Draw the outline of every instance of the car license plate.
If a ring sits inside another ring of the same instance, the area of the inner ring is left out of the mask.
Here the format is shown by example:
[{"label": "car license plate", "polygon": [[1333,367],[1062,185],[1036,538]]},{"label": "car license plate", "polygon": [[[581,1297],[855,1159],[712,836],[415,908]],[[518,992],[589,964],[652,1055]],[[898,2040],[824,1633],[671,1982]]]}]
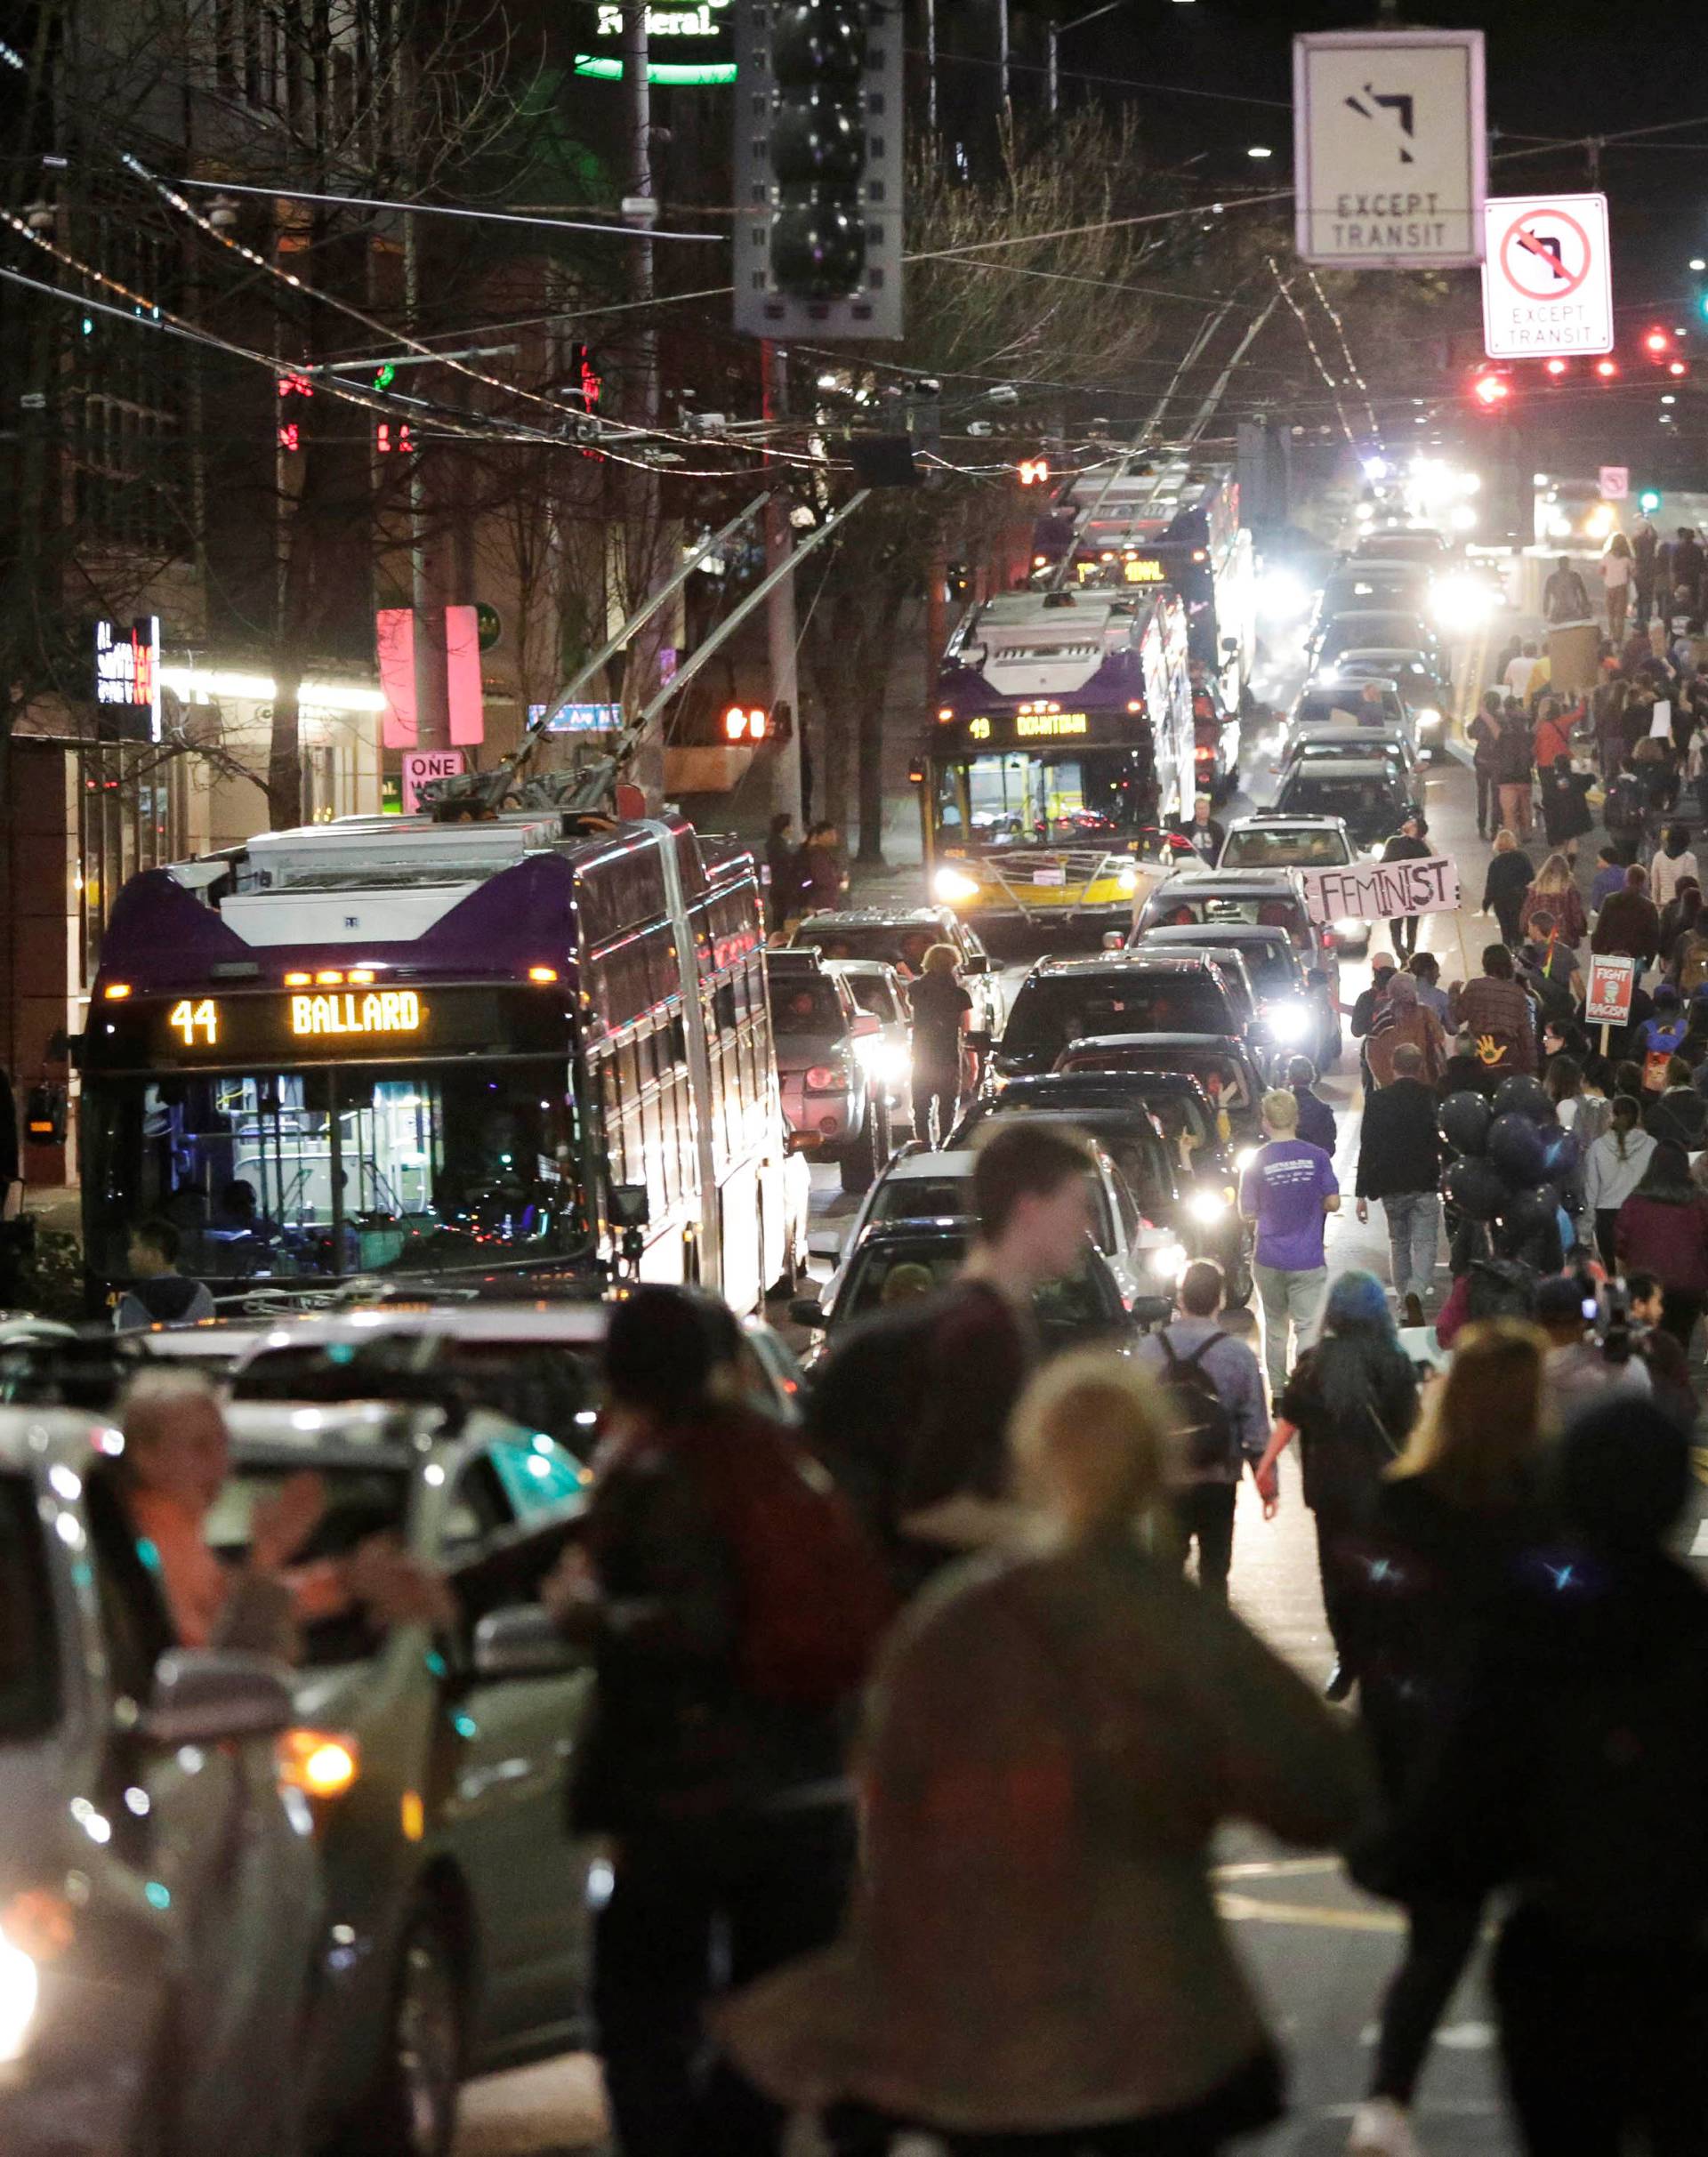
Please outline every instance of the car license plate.
[{"label": "car license plate", "polygon": [[1066,885],[1066,870],[1059,865],[1039,866],[1034,869],[1033,879],[1035,885]]}]

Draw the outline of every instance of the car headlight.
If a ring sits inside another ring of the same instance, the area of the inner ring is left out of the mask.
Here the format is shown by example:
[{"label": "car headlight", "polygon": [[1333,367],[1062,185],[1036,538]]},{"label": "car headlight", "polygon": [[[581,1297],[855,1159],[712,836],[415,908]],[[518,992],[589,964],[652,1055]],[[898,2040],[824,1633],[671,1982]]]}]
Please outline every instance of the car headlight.
[{"label": "car headlight", "polygon": [[1264,1013],[1264,1019],[1269,1032],[1277,1041],[1285,1043],[1296,1042],[1303,1039],[1309,1029],[1310,1015],[1306,1007],[1297,1002],[1284,1002],[1269,1007]]},{"label": "car headlight", "polygon": [[1259,1150],[1256,1147],[1246,1147],[1238,1150],[1235,1156],[1235,1166],[1237,1171],[1243,1175],[1254,1163]]},{"label": "car headlight", "polygon": [[1193,1219],[1203,1225],[1213,1225],[1225,1219],[1229,1211],[1229,1201],[1219,1193],[1206,1189],[1200,1189],[1191,1194],[1187,1202],[1188,1210]]},{"label": "car headlight", "polygon": [[1153,1247],[1147,1252],[1147,1262],[1151,1271],[1163,1279],[1177,1280],[1188,1261],[1184,1247],[1177,1242],[1169,1239]]},{"label": "car headlight", "polygon": [[1438,727],[1441,722],[1443,715],[1439,709],[1432,706],[1419,707],[1415,715],[1418,724],[1422,727]]},{"label": "car headlight", "polygon": [[953,905],[972,899],[978,896],[980,888],[977,881],[960,871],[950,867],[938,869],[933,880],[934,897],[942,903]]},{"label": "car headlight", "polygon": [[1342,938],[1355,938],[1367,932],[1369,925],[1364,920],[1349,918],[1336,919],[1333,927],[1336,934]]},{"label": "car headlight", "polygon": [[1124,895],[1131,896],[1138,890],[1140,881],[1139,870],[1130,863],[1119,871],[1116,879],[1118,888]]},{"label": "car headlight", "polygon": [[1309,603],[1310,594],[1303,580],[1293,571],[1285,568],[1268,570],[1259,580],[1256,597],[1260,611],[1271,619],[1291,621],[1301,615]]},{"label": "car headlight", "polygon": [[0,2064],[17,2060],[23,2053],[36,2009],[39,1994],[39,1976],[36,1961],[0,1931]]}]

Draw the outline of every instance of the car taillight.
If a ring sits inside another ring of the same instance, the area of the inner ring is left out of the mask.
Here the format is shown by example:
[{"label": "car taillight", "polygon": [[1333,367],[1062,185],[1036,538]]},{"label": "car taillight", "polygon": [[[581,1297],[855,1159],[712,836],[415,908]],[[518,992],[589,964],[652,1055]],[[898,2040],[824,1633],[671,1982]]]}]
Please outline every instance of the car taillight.
[{"label": "car taillight", "polygon": [[805,1085],[810,1091],[840,1091],[844,1083],[843,1075],[833,1066],[819,1066],[810,1067],[805,1074]]},{"label": "car taillight", "polygon": [[1325,950],[1333,950],[1337,945],[1337,935],[1333,930],[1325,929],[1322,933],[1322,941]]},{"label": "car taillight", "polygon": [[353,1785],[359,1773],[359,1752],[354,1738],[316,1729],[297,1727],[283,1733],[278,1744],[279,1780],[313,1798],[328,1799],[343,1796]]}]

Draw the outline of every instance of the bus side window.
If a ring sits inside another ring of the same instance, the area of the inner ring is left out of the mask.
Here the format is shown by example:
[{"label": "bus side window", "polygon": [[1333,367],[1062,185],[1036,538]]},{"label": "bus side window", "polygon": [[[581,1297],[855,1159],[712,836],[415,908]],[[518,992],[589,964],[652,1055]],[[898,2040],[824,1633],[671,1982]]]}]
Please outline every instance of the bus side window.
[{"label": "bus side window", "polygon": [[599,1068],[599,1081],[606,1146],[611,1178],[615,1181],[625,1182],[631,1180],[623,1131],[621,1091],[616,1053],[608,1047]]}]

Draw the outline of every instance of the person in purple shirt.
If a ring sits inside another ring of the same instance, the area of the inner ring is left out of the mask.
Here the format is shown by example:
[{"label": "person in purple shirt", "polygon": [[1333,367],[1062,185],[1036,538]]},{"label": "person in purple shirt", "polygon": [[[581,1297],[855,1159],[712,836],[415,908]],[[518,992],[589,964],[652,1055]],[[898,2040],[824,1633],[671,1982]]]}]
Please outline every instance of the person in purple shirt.
[{"label": "person in purple shirt", "polygon": [[1259,1149],[1242,1177],[1239,1203],[1242,1216],[1256,1224],[1254,1273],[1261,1305],[1265,1364],[1272,1399],[1280,1397],[1289,1369],[1288,1338],[1291,1328],[1296,1355],[1311,1343],[1319,1324],[1327,1284],[1324,1243],[1325,1216],[1340,1209],[1339,1186],[1327,1152],[1298,1138],[1299,1104],[1293,1091],[1277,1089],[1263,1097],[1262,1124],[1269,1142]]},{"label": "person in purple shirt", "polygon": [[1613,892],[1623,889],[1624,865],[1618,849],[1610,844],[1602,846],[1599,852],[1597,871],[1591,883],[1588,910],[1592,914],[1597,914]]}]

